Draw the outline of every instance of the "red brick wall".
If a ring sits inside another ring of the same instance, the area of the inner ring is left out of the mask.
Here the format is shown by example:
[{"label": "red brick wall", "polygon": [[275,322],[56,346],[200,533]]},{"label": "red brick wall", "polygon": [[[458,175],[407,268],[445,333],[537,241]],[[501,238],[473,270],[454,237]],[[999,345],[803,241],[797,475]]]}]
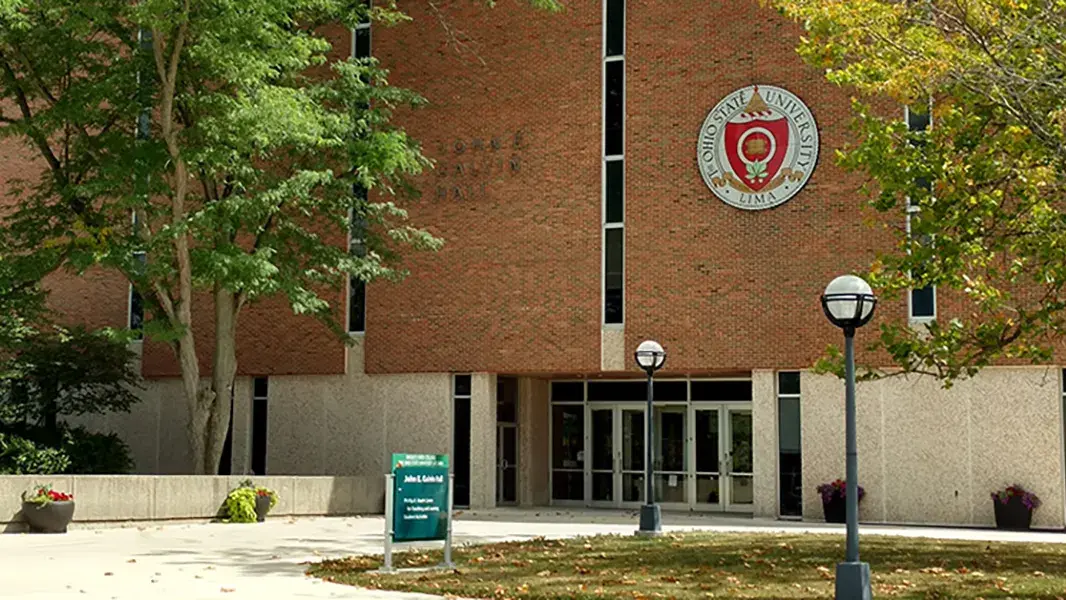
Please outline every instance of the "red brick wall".
[{"label": "red brick wall", "polygon": [[[402,116],[402,122],[438,163],[436,171],[422,178],[423,198],[409,205],[413,223],[426,226],[447,241],[440,253],[409,256],[410,278],[400,284],[374,283],[368,289],[366,368],[368,372],[441,371],[595,371],[599,365],[600,297],[600,189],[601,7],[596,0],[567,1],[567,11],[559,16],[536,11],[519,2],[502,2],[494,10],[465,0],[441,4],[448,26],[472,37],[466,49],[449,44],[443,27],[422,1],[404,2],[415,22],[394,29],[374,28],[373,51],[392,72],[391,82],[418,90],[432,104]],[[521,132],[520,148],[514,148],[515,132]]]},{"label": "red brick wall", "polygon": [[[649,337],[659,339],[671,354],[670,367],[677,370],[808,367],[840,334],[822,315],[818,296],[834,276],[868,266],[878,246],[891,242],[883,233],[863,223],[862,198],[855,190],[860,181],[834,165],[833,152],[849,139],[850,101],[846,91],[828,84],[820,72],[804,65],[794,50],[802,29],[750,0],[700,1],[630,0],[627,18],[627,195],[626,234],[627,348]],[[736,89],[753,84],[775,85],[790,90],[809,106],[820,128],[820,162],[805,188],[786,204],[764,211],[739,211],[718,200],[702,181],[695,163],[696,137],[705,116],[718,101]],[[879,318],[905,315],[905,304],[880,308]]]},{"label": "red brick wall", "polygon": [[[722,372],[758,368],[807,368],[839,334],[822,316],[817,297],[832,276],[867,266],[878,244],[889,243],[885,234],[864,224],[856,180],[833,165],[832,151],[848,138],[849,94],[826,83],[819,71],[805,67],[794,51],[801,29],[751,0],[699,1],[633,0],[627,1],[626,84],[626,346],[631,349],[647,336],[660,340],[670,353],[670,370],[681,372]],[[599,370],[601,279],[600,185],[602,6],[599,0],[571,0],[563,15],[544,15],[506,3],[493,12],[454,2],[445,13],[451,27],[468,33],[486,66],[461,59],[420,3],[407,3],[416,23],[389,31],[375,30],[374,51],[393,71],[392,82],[421,90],[433,105],[401,119],[446,171],[423,178],[424,198],[411,209],[416,222],[428,224],[448,241],[442,253],[411,260],[412,276],[401,285],[377,284],[369,290],[367,371],[480,370],[504,372],[594,372]],[[719,201],[701,180],[695,161],[696,135],[709,110],[724,96],[740,87],[760,83],[781,86],[800,96],[811,108],[822,132],[819,166],[804,191],[780,208],[755,212],[740,211]],[[529,142],[519,176],[455,176],[455,164],[476,162],[476,153],[456,154],[453,142],[504,133],[522,127]],[[457,182],[485,190],[474,198],[437,197]],[[881,308],[879,316],[904,316],[905,302]]]},{"label": "red brick wall", "polygon": [[[670,353],[670,371],[700,373],[808,367],[839,334],[822,317],[817,297],[832,276],[868,265],[876,248],[888,243],[886,234],[865,224],[858,182],[833,165],[832,150],[848,140],[849,96],[800,62],[794,51],[801,29],[751,0],[628,0],[626,54],[626,347],[631,348],[647,336],[660,340]],[[392,72],[391,82],[422,92],[431,105],[397,116],[439,166],[419,179],[422,198],[405,202],[414,224],[426,226],[448,242],[441,252],[407,255],[411,276],[401,283],[375,282],[369,286],[366,349],[367,372],[482,371],[513,373],[595,373],[600,365],[601,274],[602,0],[567,0],[564,14],[540,13],[515,0],[491,9],[471,0],[442,1],[439,17],[421,0],[402,3],[415,21],[393,28],[373,27],[373,51]],[[786,88],[808,103],[821,129],[821,157],[806,190],[779,208],[755,212],[739,211],[720,202],[702,181],[695,162],[696,137],[707,112],[728,92],[757,82]],[[242,374],[337,373],[343,372],[343,346],[313,319],[293,316],[282,301],[249,307],[240,323],[239,360]],[[62,306],[92,322],[124,322],[126,284],[98,279],[83,284],[97,291],[74,291],[64,283]],[[174,375],[177,371],[169,350],[149,344],[145,352],[146,375]],[[202,311],[198,341],[204,353],[211,345],[210,312]],[[333,33],[338,57],[350,51],[349,33],[339,28]],[[879,309],[879,319],[904,316],[905,299]],[[22,168],[17,160],[0,162],[0,179]],[[464,41],[458,48],[450,41],[440,18]],[[3,143],[0,156],[11,156],[11,142]]]}]

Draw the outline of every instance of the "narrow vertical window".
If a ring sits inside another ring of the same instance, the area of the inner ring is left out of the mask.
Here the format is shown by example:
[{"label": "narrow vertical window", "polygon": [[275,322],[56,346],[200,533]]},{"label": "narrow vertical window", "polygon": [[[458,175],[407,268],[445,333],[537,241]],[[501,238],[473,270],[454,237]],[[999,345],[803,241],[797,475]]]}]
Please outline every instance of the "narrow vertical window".
[{"label": "narrow vertical window", "polygon": [[783,517],[802,517],[802,468],[800,406],[800,372],[779,372],[778,377],[778,437],[779,455],[778,460],[779,482],[779,514]]},{"label": "narrow vertical window", "polygon": [[[934,285],[927,285],[923,287],[912,289],[909,296],[909,317],[913,320],[928,320],[936,318],[936,290]],[[930,130],[932,122],[930,106],[920,107],[905,107],[905,118],[910,132],[924,132]],[[912,205],[908,197],[906,209],[906,224],[907,234],[911,235],[913,225],[920,217],[920,207]],[[927,190],[931,189],[931,182],[920,178],[917,182],[919,186]],[[932,244],[932,239],[927,236],[922,236],[921,243],[926,246]],[[915,144],[923,143],[915,140]]]},{"label": "narrow vertical window", "polygon": [[[358,277],[349,276],[347,317],[349,333],[364,333],[366,321],[366,282]],[[365,59],[371,57],[371,25],[370,16],[371,0],[362,1],[364,13],[352,33],[352,56],[356,59]],[[350,214],[350,222],[349,251],[358,257],[366,257],[366,220],[360,216],[361,210],[352,210]],[[356,184],[353,189],[357,208],[365,205],[368,199],[367,189]]]},{"label": "narrow vertical window", "polygon": [[625,62],[624,58],[625,36],[625,0],[604,0],[603,59],[604,63],[603,118],[603,246],[603,324],[622,324],[624,320],[624,292],[623,288],[624,255],[625,171],[624,155],[625,137]]},{"label": "narrow vertical window", "polygon": [[623,222],[624,212],[624,163],[622,159],[606,161],[606,224],[619,224]]},{"label": "narrow vertical window", "polygon": [[364,3],[365,7],[365,11],[359,22],[356,26],[353,32],[353,57],[357,59],[369,58],[371,55],[371,26],[369,13],[370,5],[370,1]]},{"label": "narrow vertical window", "polygon": [[618,156],[623,154],[624,130],[624,60],[613,60],[606,63],[605,126],[605,151],[607,156]]},{"label": "narrow vertical window", "polygon": [[251,458],[251,468],[253,473],[261,476],[266,475],[267,442],[268,422],[268,377],[256,377],[253,381],[252,421]]},{"label": "narrow vertical window", "polygon": [[614,56],[619,56],[624,53],[625,17],[625,7],[624,0],[606,0],[606,10],[605,55],[609,57]]},{"label": "narrow vertical window", "polygon": [[[348,333],[365,333],[366,311],[366,282],[356,276],[349,276],[348,305]],[[349,239],[349,253],[359,257],[366,257],[366,235],[367,223],[360,213],[367,200],[367,190],[357,185],[354,190],[356,205],[350,212],[350,221],[351,227]]]},{"label": "narrow vertical window", "polygon": [[[141,339],[143,335],[144,309],[143,298],[134,285],[131,283],[129,287],[129,302],[128,327],[133,331],[137,332],[137,339]],[[146,252],[135,252],[134,257],[137,268],[143,270],[146,264]]]},{"label": "narrow vertical window", "polygon": [[454,479],[453,485],[455,505],[465,507],[470,505],[470,457],[471,423],[471,376],[467,374],[462,375],[456,374],[453,378],[453,436],[452,453],[454,458],[452,467]]},{"label": "narrow vertical window", "polygon": [[605,267],[605,323],[612,324],[623,323],[623,287],[624,275],[623,271],[624,251],[623,229],[620,227],[606,228],[605,237],[606,252]]}]

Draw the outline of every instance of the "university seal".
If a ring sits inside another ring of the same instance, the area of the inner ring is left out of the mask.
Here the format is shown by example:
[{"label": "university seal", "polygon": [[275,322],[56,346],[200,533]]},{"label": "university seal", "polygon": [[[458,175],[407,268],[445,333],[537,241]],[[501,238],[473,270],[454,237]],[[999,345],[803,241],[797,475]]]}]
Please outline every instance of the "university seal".
[{"label": "university seal", "polygon": [[706,184],[724,202],[739,209],[758,210],[776,207],[791,199],[806,185],[816,165],[819,147],[818,129],[810,109],[796,96],[781,88],[759,85],[739,89],[725,97],[711,110],[700,129],[697,151],[699,170]]}]

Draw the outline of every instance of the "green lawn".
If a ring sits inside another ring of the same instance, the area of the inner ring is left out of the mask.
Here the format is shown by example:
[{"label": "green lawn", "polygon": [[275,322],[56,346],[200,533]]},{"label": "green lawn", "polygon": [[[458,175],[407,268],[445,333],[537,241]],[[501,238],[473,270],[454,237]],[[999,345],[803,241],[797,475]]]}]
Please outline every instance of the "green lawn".
[{"label": "green lawn", "polygon": [[[309,574],[334,582],[378,589],[411,591],[476,598],[511,599],[794,598],[832,598],[835,565],[843,555],[843,535],[789,535],[688,533],[650,539],[631,536],[612,536],[506,543],[456,548],[454,570],[434,570],[386,575],[369,572],[381,566],[381,556],[357,556],[310,565]],[[866,536],[861,541],[862,559],[872,565],[875,597],[922,598],[1066,598],[1066,545],[973,542]],[[441,551],[394,553],[395,567],[426,567],[440,563]]]}]

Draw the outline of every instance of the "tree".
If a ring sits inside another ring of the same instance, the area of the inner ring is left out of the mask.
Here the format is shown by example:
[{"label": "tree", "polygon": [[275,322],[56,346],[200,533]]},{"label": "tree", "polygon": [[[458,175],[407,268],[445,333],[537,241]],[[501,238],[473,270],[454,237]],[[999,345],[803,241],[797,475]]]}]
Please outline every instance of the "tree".
[{"label": "tree", "polygon": [[135,392],[139,387],[140,378],[133,365],[134,355],[121,335],[115,335],[107,331],[90,331],[82,327],[75,327],[68,330],[57,328],[31,334],[13,349],[0,374],[0,415],[6,421],[16,421],[39,427],[48,436],[56,440],[60,437],[59,417],[98,414],[115,411],[126,412],[139,400]]},{"label": "tree", "polygon": [[[20,260],[81,272],[92,266],[120,271],[134,284],[149,314],[143,334],[169,343],[178,361],[189,415],[188,434],[195,473],[216,473],[230,416],[229,400],[236,371],[235,329],[243,307],[262,298],[284,296],[295,313],[316,316],[340,334],[336,309],[321,294],[354,276],[365,281],[404,276],[398,257],[403,249],[437,249],[442,240],[405,223],[406,213],[389,200],[369,201],[368,193],[383,198],[405,189],[405,180],[428,165],[416,142],[389,121],[394,108],[422,104],[417,94],[388,85],[386,74],[373,59],[327,62],[330,45],[319,27],[330,23],[352,27],[368,16],[385,25],[404,19],[392,1],[375,4],[351,0],[0,0],[0,106],[14,106],[0,115],[0,135],[22,140],[40,156],[45,169],[39,180],[23,182],[16,212],[6,221],[4,234]],[[199,348],[191,311],[198,293],[211,299],[216,343],[211,349]],[[358,235],[366,252],[349,253],[345,247],[350,234]],[[200,354],[211,356],[211,378],[201,379]],[[557,7],[555,0],[529,0],[534,6]]]},{"label": "tree", "polygon": [[[885,296],[893,299],[913,288],[935,285],[944,292],[947,316],[922,328],[902,323],[883,323],[878,343],[904,371],[931,374],[948,384],[1000,359],[1043,361],[1050,359],[1066,324],[1066,196],[1066,1],[1057,0],[767,0],[785,14],[801,21],[808,32],[798,50],[807,63],[825,69],[827,80],[866,95],[855,103],[857,142],[839,152],[841,165],[867,175],[870,203],[896,227],[898,244],[884,253],[870,270],[871,283]],[[913,133],[901,119],[903,104],[921,112],[932,103],[932,128]],[[910,202],[911,232],[903,227]]]}]

